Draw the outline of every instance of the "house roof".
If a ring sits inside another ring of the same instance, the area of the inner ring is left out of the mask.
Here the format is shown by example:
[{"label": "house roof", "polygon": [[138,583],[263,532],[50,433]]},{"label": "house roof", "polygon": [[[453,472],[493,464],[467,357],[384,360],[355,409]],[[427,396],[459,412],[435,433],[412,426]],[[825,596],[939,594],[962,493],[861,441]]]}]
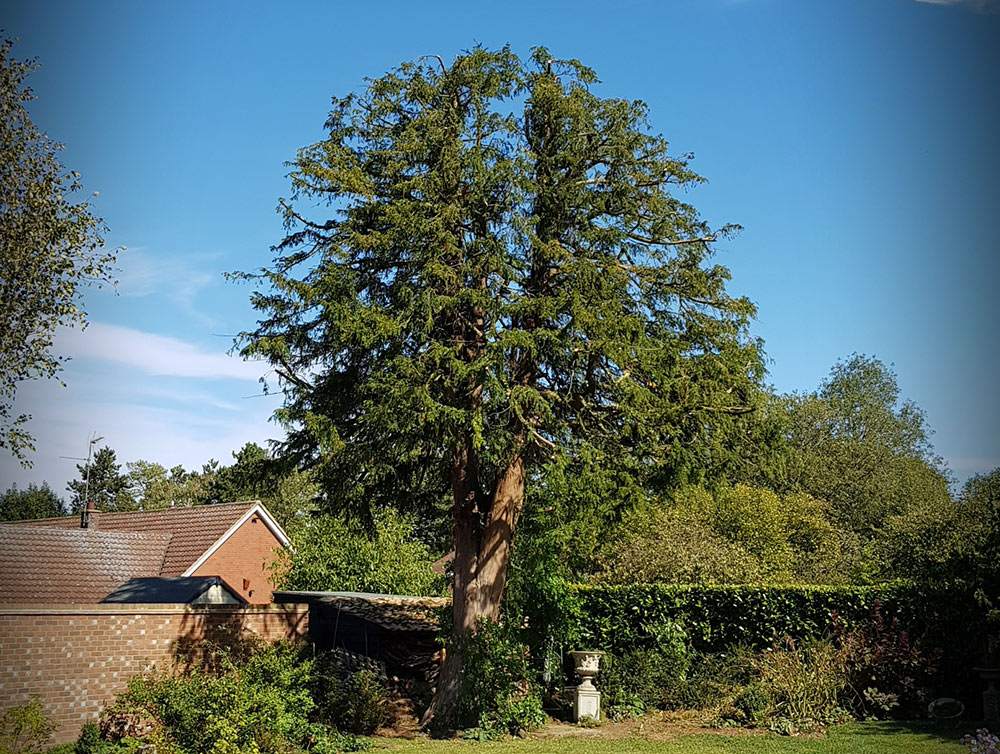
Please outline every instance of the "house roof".
[{"label": "house roof", "polygon": [[220,586],[231,594],[235,601],[245,603],[245,599],[228,586],[224,580],[216,576],[209,577],[177,577],[173,578],[159,577],[134,578],[123,584],[100,601],[104,603],[189,603],[193,602],[214,586]]},{"label": "house roof", "polygon": [[168,577],[179,577],[188,575],[204,556],[228,536],[247,517],[256,509],[262,514],[265,521],[282,543],[288,545],[287,537],[257,500],[224,504],[169,508],[150,511],[104,513],[92,511],[90,528],[81,530],[79,516],[74,516],[17,522],[10,524],[83,531],[159,533],[172,535],[159,573],[145,574],[130,573],[126,578],[139,575],[156,575]]},{"label": "house roof", "polygon": [[155,576],[160,573],[172,538],[170,533],[107,532],[90,529],[67,529],[3,524],[0,530],[0,602],[37,603],[95,603],[124,582],[136,576]]}]

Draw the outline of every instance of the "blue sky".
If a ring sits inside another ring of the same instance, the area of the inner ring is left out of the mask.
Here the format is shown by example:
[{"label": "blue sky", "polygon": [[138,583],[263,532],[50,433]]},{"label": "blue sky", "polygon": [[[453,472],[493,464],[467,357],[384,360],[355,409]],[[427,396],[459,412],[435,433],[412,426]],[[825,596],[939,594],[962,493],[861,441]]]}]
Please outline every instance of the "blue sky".
[{"label": "blue sky", "polygon": [[601,76],[600,95],[646,100],[653,129],[667,136],[676,152],[695,152],[694,167],[710,181],[687,196],[713,226],[736,221],[746,230],[718,247],[718,260],[733,270],[732,291],[758,302],[756,333],[765,339],[771,381],[779,391],[814,390],[836,361],[858,351],[894,364],[903,393],[926,411],[935,444],[959,480],[1000,465],[1000,400],[997,389],[1000,258],[995,226],[1000,204],[1000,0],[680,0],[656,2],[360,3],[171,2],[3,3],[0,21],[21,59],[37,56],[42,67],[30,80],[38,98],[30,109],[37,126],[67,146],[63,164],[80,172],[110,230],[107,243],[123,246],[117,292],[89,290],[85,300],[92,326],[60,335],[57,349],[73,357],[58,382],[24,384],[16,408],[31,412],[38,445],[31,471],[0,458],[0,488],[47,480],[61,495],[76,463],[59,457],[84,455],[90,432],[100,433],[123,461],[142,459],[197,468],[211,457],[226,461],[241,444],[280,436],[268,418],[281,399],[259,395],[263,368],[227,356],[234,334],[255,324],[247,287],[225,282],[221,273],[264,266],[283,231],[274,206],[288,191],[284,164],[298,148],[320,139],[331,96],[344,94],[403,61],[434,52],[447,60],[466,47],[511,45],[518,54],[543,44],[557,57],[578,57]]}]

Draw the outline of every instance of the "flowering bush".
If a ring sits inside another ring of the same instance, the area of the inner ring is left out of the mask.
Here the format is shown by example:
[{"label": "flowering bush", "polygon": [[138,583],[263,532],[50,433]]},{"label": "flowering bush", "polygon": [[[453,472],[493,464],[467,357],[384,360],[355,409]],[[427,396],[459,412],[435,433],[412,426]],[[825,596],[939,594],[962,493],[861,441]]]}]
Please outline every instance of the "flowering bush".
[{"label": "flowering bush", "polygon": [[969,748],[970,754],[1000,754],[1000,738],[995,734],[990,733],[986,728],[981,728],[976,731],[975,737],[970,734],[963,736],[959,742]]}]

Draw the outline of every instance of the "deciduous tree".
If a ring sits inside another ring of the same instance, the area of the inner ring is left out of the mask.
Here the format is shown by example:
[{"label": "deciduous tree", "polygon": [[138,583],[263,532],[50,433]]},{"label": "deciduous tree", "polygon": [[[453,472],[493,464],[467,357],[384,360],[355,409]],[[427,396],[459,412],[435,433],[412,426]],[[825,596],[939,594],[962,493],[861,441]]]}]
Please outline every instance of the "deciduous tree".
[{"label": "deciduous tree", "polygon": [[27,489],[21,490],[15,485],[8,489],[0,498],[0,521],[8,521],[55,517],[62,516],[66,513],[61,500],[45,482],[40,487],[30,483]]},{"label": "deciduous tree", "polygon": [[29,117],[26,104],[35,98],[25,79],[37,67],[33,61],[21,62],[11,57],[12,41],[0,42],[0,303],[0,423],[0,449],[9,450],[26,465],[31,465],[26,453],[34,449],[32,437],[24,426],[31,416],[14,412],[13,406],[19,381],[52,377],[60,371],[64,359],[52,351],[54,333],[61,326],[86,325],[86,312],[80,307],[83,287],[111,283],[116,253],[103,247],[104,222],[92,213],[89,203],[72,198],[82,190],[79,173],[64,170],[57,156],[63,147],[38,130]]},{"label": "deciduous tree", "polygon": [[[566,458],[626,469],[640,476],[682,468],[698,441],[722,431],[728,416],[750,409],[763,370],[757,342],[746,331],[755,307],[726,293],[727,268],[709,263],[713,241],[734,228],[712,229],[678,194],[703,180],[689,168],[689,156],[673,156],[663,138],[649,132],[643,103],[595,96],[596,75],[577,61],[555,61],[541,48],[526,65],[507,49],[496,52],[476,49],[447,64],[432,58],[408,63],[334,103],[325,140],[301,150],[291,166],[292,197],[280,204],[289,228],[271,268],[252,277],[266,285],[252,297],[263,319],[240,340],[243,355],[266,358],[279,376],[286,403],[276,415],[289,431],[284,454],[315,469],[328,497],[348,509],[433,505],[450,498],[454,546],[453,625],[457,636],[474,630],[478,620],[498,618],[514,532],[521,517],[526,481],[543,475],[547,466]],[[447,711],[458,689],[462,653],[449,650],[432,710]]]}]

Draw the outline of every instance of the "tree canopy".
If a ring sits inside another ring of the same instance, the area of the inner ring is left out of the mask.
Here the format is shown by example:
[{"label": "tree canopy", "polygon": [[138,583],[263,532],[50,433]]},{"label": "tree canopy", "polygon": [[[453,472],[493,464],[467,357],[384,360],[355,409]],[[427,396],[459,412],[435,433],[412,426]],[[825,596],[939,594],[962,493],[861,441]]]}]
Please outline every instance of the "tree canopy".
[{"label": "tree canopy", "polygon": [[91,462],[76,465],[80,477],[68,483],[67,490],[72,493],[70,504],[72,512],[78,512],[89,502],[94,502],[98,510],[108,512],[137,510],[139,506],[133,493],[133,489],[128,474],[121,474],[121,468],[114,450],[106,446],[96,451]]},{"label": "tree canopy", "polygon": [[19,381],[51,377],[60,371],[63,359],[52,351],[54,333],[59,326],[86,325],[86,312],[81,308],[82,288],[111,283],[116,252],[103,247],[104,222],[93,214],[87,200],[75,201],[71,195],[82,190],[79,173],[64,170],[57,156],[63,147],[38,130],[29,117],[26,105],[35,97],[25,80],[37,66],[33,61],[24,62],[11,58],[12,41],[0,41],[0,270],[0,406],[0,449],[8,449],[27,466],[31,464],[25,453],[34,449],[32,437],[24,426],[31,416],[12,412]]},{"label": "tree canopy", "polygon": [[[302,149],[291,166],[292,198],[280,202],[289,230],[270,269],[245,276],[264,284],[251,298],[263,319],[240,339],[243,355],[268,359],[279,376],[286,402],[276,415],[289,432],[283,453],[314,470],[332,504],[348,509],[431,506],[450,500],[455,548],[454,620],[456,633],[472,630],[480,617],[497,618],[512,538],[521,513],[526,480],[567,459],[628,469],[638,477],[672,473],[689,463],[694,441],[724,435],[729,417],[752,409],[763,370],[759,345],[747,330],[754,306],[726,292],[727,268],[709,263],[713,242],[736,228],[713,229],[677,194],[703,181],[689,166],[690,155],[673,156],[663,138],[649,132],[643,103],[595,96],[596,75],[577,61],[556,61],[542,48],[525,63],[510,51],[474,49],[446,65],[438,59],[419,59],[369,83],[363,91],[334,100],[325,140]],[[445,682],[460,659],[450,651]]]},{"label": "tree canopy", "polygon": [[15,484],[0,496],[0,521],[12,521],[56,517],[63,516],[66,512],[60,499],[46,482],[39,486],[31,484],[25,489],[18,489]]}]

